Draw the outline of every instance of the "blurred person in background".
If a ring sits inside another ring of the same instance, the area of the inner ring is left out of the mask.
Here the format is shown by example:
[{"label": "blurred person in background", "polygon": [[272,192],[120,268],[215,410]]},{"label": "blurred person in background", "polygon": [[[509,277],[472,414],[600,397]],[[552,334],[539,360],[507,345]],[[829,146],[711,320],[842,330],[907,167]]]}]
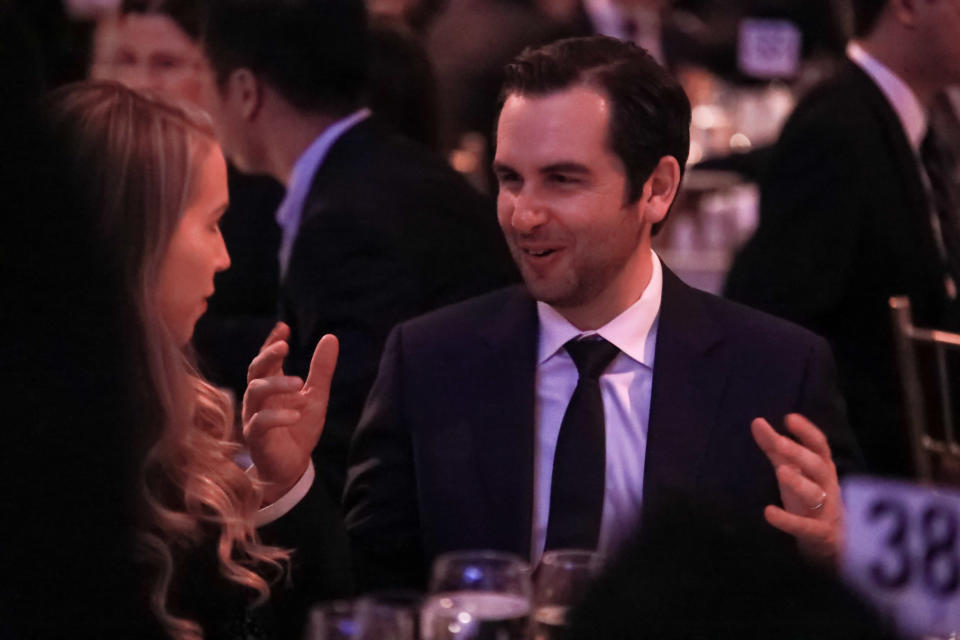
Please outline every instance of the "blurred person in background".
[{"label": "blurred person in background", "polygon": [[491,137],[496,117],[498,92],[503,79],[503,67],[526,47],[541,45],[561,37],[575,34],[573,30],[543,14],[532,0],[451,0],[431,24],[425,35],[425,44],[437,73],[441,110],[442,145],[455,167],[471,176],[477,186],[489,191],[493,185],[493,176],[489,168],[493,150]]},{"label": "blurred person in background", "polygon": [[439,104],[436,78],[432,64],[423,45],[413,32],[402,23],[394,20],[381,18],[372,20],[369,31],[369,65],[365,96],[365,101],[381,120],[403,135],[436,153],[440,150]]},{"label": "blurred person in background", "polygon": [[[231,264],[217,225],[227,206],[226,165],[212,131],[201,117],[110,82],[61,87],[50,99],[50,126],[54,139],[68,151],[68,181],[89,207],[97,233],[105,247],[103,261],[121,277],[122,298],[131,302],[140,366],[134,383],[145,399],[146,408],[138,424],[125,424],[146,440],[138,474],[138,556],[144,565],[146,596],[155,615],[172,638],[297,637],[307,605],[315,599],[341,597],[351,590],[345,535],[336,505],[316,478],[309,456],[322,430],[326,395],[336,356],[336,341],[329,337],[318,347],[307,381],[282,376],[277,355],[285,352],[285,327],[278,326],[250,367],[251,377],[265,378],[252,387],[244,401],[244,443],[234,437],[232,404],[226,395],[201,378],[186,351],[196,323],[214,291],[214,275]],[[257,394],[265,389],[280,390],[281,405],[265,405]],[[254,463],[245,471],[234,461],[243,443]],[[318,407],[311,412],[303,407],[311,397]],[[274,429],[277,415],[286,418],[283,425]]]},{"label": "blurred person in background", "polygon": [[397,322],[436,307],[500,285],[517,277],[493,221],[492,204],[473,189],[439,157],[381,125],[376,115],[362,105],[368,60],[366,15],[362,0],[210,0],[204,47],[215,73],[211,110],[226,154],[241,170],[269,174],[287,186],[287,194],[276,215],[280,225],[281,317],[290,327],[290,371],[304,375],[319,336],[333,332],[340,340],[343,357],[334,377],[327,426],[315,456],[334,493],[342,489],[348,443],[373,380],[387,333]]},{"label": "blurred person in background", "polygon": [[907,429],[902,418],[888,297],[908,294],[917,324],[957,330],[958,326],[957,288],[960,283],[960,227],[956,203],[948,188],[938,140],[928,125],[928,111],[938,91],[960,80],[960,4],[949,0],[855,0],[856,32],[847,49],[848,63],[833,77],[810,91],[794,110],[772,152],[761,182],[761,210],[758,230],[733,263],[725,291],[732,298],[802,324],[827,338],[837,357],[841,385],[848,404],[851,423],[864,453],[869,472],[902,476],[912,474]]},{"label": "blurred person in background", "polygon": [[[201,368],[215,383],[229,388],[237,398],[242,397],[246,384],[247,365],[272,327],[277,315],[279,273],[276,255],[280,240],[280,232],[273,215],[283,196],[282,186],[270,177],[244,175],[228,164],[228,186],[231,204],[220,225],[233,261],[231,269],[216,275],[216,293],[209,301],[209,309],[197,325],[194,342]],[[123,0],[118,12],[105,14],[97,22],[92,41],[90,78],[118,81],[136,90],[145,90],[206,109],[213,76],[199,42],[202,16],[201,7],[193,0]]]},{"label": "blurred person in background", "polygon": [[148,90],[202,107],[206,93],[204,85],[210,81],[209,70],[201,48],[196,41],[199,15],[189,2],[173,0],[128,0],[121,4],[119,11],[105,14],[97,21],[92,39],[92,48],[89,75],[92,79],[116,80],[135,90]]}]

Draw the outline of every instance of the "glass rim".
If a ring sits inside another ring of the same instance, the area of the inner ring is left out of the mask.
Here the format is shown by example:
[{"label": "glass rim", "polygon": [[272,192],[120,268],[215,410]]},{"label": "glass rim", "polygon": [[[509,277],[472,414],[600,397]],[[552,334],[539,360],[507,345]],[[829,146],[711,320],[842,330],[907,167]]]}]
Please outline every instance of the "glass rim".
[{"label": "glass rim", "polygon": [[352,613],[355,608],[356,601],[348,599],[337,599],[314,603],[309,609],[310,613]]},{"label": "glass rim", "polygon": [[501,563],[507,566],[514,566],[522,572],[531,573],[531,564],[518,555],[513,553],[493,550],[458,550],[445,552],[436,557],[433,564],[434,572],[440,566],[448,566],[458,561],[464,562],[489,561]]},{"label": "glass rim", "polygon": [[606,560],[605,556],[599,552],[586,549],[556,549],[545,552],[541,558],[539,563],[541,566],[546,565],[557,567],[568,568],[596,566],[603,566]]},{"label": "glass rim", "polygon": [[377,606],[403,608],[405,607],[414,608],[420,605],[425,599],[425,594],[417,590],[397,588],[393,589],[376,590],[364,594],[355,599],[354,604],[355,609],[364,606]]}]

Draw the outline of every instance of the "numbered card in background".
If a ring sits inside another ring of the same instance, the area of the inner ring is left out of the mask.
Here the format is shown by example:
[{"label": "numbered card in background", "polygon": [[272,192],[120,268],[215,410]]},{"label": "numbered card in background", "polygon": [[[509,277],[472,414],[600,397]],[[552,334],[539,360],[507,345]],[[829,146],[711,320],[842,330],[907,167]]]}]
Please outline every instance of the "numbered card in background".
[{"label": "numbered card in background", "polygon": [[738,40],[738,65],[741,72],[748,76],[764,79],[791,78],[798,73],[801,58],[802,34],[794,23],[787,20],[748,18],[740,22]]},{"label": "numbered card in background", "polygon": [[845,581],[885,615],[893,619],[902,633],[908,636],[947,635],[960,629],[960,492],[885,480],[857,477],[843,482],[847,532],[842,571]]}]

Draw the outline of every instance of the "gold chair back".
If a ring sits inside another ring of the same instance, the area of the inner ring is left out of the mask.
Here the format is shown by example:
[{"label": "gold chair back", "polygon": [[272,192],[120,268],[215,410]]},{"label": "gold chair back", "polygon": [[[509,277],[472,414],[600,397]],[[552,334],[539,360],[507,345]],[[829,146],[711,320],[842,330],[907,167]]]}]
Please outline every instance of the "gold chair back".
[{"label": "gold chair back", "polygon": [[[889,302],[894,326],[896,355],[915,468],[919,479],[928,482],[936,480],[932,460],[934,455],[951,470],[960,464],[960,445],[956,436],[951,378],[947,355],[951,351],[960,352],[960,334],[917,327],[913,324],[909,300],[905,297],[892,297]],[[927,347],[932,354],[933,383],[927,382],[922,378],[918,349]],[[927,387],[934,383],[935,390]]]}]

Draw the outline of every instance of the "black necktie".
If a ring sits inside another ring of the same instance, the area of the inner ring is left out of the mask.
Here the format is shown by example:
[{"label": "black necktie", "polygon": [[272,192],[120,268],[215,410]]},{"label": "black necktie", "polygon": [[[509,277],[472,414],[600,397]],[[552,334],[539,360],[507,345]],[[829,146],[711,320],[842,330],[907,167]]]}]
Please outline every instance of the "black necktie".
[{"label": "black necktie", "polygon": [[921,159],[929,180],[933,207],[939,222],[940,234],[944,248],[946,269],[955,286],[960,285],[960,225],[957,218],[956,204],[954,200],[948,170],[948,164],[932,131],[930,129],[921,144]]},{"label": "black necktie", "polygon": [[599,377],[620,351],[602,338],[569,341],[565,346],[576,366],[580,376],[561,423],[553,465],[549,516],[545,549],[571,548],[596,549],[598,542],[603,508],[605,481],[605,433],[603,404],[599,384]]}]

